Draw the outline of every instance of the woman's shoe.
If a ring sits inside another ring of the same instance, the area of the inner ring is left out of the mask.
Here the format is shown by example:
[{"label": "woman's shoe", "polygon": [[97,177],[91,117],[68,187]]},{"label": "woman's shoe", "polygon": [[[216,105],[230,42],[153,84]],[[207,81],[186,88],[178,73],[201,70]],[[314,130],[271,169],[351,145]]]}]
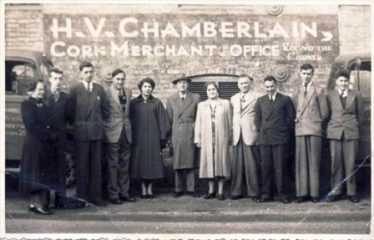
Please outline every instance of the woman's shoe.
[{"label": "woman's shoe", "polygon": [[145,195],[141,194],[140,198],[143,199],[147,199],[148,197],[148,195],[146,193]]},{"label": "woman's shoe", "polygon": [[205,195],[204,194],[203,199],[211,199],[215,198],[215,193],[209,193]]},{"label": "woman's shoe", "polygon": [[51,211],[45,208],[41,207],[36,207],[32,208],[29,210],[37,214],[45,215],[49,215],[54,214]]},{"label": "woman's shoe", "polygon": [[154,194],[149,194],[148,193],[147,198],[152,199],[154,198]]},{"label": "woman's shoe", "polygon": [[222,201],[225,200],[225,195],[223,194],[218,194],[218,200]]}]

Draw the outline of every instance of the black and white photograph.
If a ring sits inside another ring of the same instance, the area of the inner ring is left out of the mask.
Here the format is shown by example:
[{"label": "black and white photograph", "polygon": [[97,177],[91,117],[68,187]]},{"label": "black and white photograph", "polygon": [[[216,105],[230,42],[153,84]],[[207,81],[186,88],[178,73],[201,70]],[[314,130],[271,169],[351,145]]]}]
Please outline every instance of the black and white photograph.
[{"label": "black and white photograph", "polygon": [[5,0],[0,2],[1,44],[1,104],[0,239],[75,239],[111,239],[146,240],[171,239],[269,240],[340,239],[369,240],[374,238],[372,227],[371,104],[373,5],[371,1],[79,1],[25,1]]}]

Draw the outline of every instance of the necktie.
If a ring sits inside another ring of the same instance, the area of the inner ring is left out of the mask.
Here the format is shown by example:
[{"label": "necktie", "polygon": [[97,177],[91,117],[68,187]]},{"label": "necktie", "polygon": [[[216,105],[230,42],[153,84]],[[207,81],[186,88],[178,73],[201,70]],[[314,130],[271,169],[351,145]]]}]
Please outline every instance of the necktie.
[{"label": "necktie", "polygon": [[304,84],[304,96],[308,95],[307,94],[307,85],[308,87],[307,83],[305,86]]},{"label": "necktie", "polygon": [[56,102],[57,102],[59,98],[59,93],[57,92],[56,91],[53,95],[55,103]]},{"label": "necktie", "polygon": [[184,101],[185,97],[183,96],[181,97],[182,101]]}]

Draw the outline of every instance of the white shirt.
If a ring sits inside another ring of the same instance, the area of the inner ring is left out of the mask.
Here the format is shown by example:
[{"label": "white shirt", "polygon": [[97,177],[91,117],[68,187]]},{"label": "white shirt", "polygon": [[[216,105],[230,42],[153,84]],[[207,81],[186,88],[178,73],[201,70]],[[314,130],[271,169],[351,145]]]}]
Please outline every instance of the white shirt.
[{"label": "white shirt", "polygon": [[270,100],[275,100],[277,93],[277,91],[275,91],[275,92],[272,96],[268,96]]},{"label": "white shirt", "polygon": [[343,96],[341,97],[346,98],[348,94],[348,89],[344,90],[345,91],[338,90],[340,96]]},{"label": "white shirt", "polygon": [[83,83],[86,89],[87,90],[91,92],[92,92],[92,85],[93,87],[92,82],[89,83],[85,81],[83,81]]}]

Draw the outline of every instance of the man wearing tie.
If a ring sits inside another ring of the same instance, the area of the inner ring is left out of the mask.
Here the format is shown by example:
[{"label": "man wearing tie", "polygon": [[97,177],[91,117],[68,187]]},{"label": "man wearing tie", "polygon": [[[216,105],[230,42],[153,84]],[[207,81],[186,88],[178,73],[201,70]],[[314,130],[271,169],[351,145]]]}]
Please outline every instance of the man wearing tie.
[{"label": "man wearing tie", "polygon": [[126,75],[124,71],[120,69],[117,69],[112,72],[112,85],[106,89],[106,95],[108,99],[108,117],[105,122],[105,143],[106,149],[105,154],[108,166],[108,188],[109,201],[113,204],[120,204],[124,201],[133,202],[136,200],[129,195],[130,175],[129,170],[131,147],[132,139],[131,124],[129,117],[130,106],[132,91],[124,86]]},{"label": "man wearing tie", "polygon": [[263,202],[270,201],[273,196],[272,190],[273,188],[273,180],[275,180],[278,198],[282,203],[290,203],[289,194],[289,190],[286,182],[288,179],[287,173],[288,145],[295,118],[295,112],[291,98],[282,94],[277,91],[277,86],[276,79],[272,76],[265,76],[264,83],[267,94],[258,99],[255,106],[255,120],[257,129],[259,129],[259,133],[258,142],[260,146],[261,164],[261,180],[262,184],[261,195],[259,202]]},{"label": "man wearing tie", "polygon": [[180,197],[183,193],[183,184],[185,181],[187,194],[193,197],[197,196],[195,192],[195,169],[197,166],[195,159],[194,129],[197,107],[200,100],[200,95],[188,91],[188,87],[191,80],[190,78],[181,78],[173,81],[173,84],[177,86],[178,92],[170,97],[167,102],[166,110],[170,121],[172,124],[172,136],[173,158],[173,168],[175,172],[175,190],[174,197]]},{"label": "man wearing tie", "polygon": [[257,201],[259,194],[257,167],[258,149],[256,144],[258,133],[255,123],[255,106],[258,96],[255,91],[250,91],[253,84],[253,79],[245,74],[238,77],[238,87],[240,92],[231,97],[231,102],[233,109],[233,151],[231,185],[231,199],[235,200],[243,197],[243,179],[245,182],[246,192],[247,196]]},{"label": "man wearing tie", "polygon": [[323,134],[322,127],[322,122],[328,117],[327,99],[324,91],[313,83],[312,80],[314,72],[314,67],[308,63],[302,65],[300,69],[300,76],[302,84],[296,91],[292,98],[296,111],[295,127],[296,145],[296,162],[295,166],[296,194],[296,202],[299,203],[306,201],[307,197],[311,197],[312,202],[318,202],[319,198],[319,179],[320,165],[322,149],[322,138]]},{"label": "man wearing tie", "polygon": [[360,122],[362,122],[363,112],[363,106],[362,99],[359,93],[349,89],[349,72],[342,70],[337,73],[335,77],[335,83],[336,89],[328,94],[328,104],[330,112],[330,117],[327,129],[327,137],[330,143],[331,163],[331,187],[332,189],[327,199],[328,202],[336,201],[340,199],[342,194],[342,186],[345,181],[346,184],[346,193],[348,200],[354,203],[360,202],[356,192],[356,184],[354,168],[355,168],[355,161],[358,147],[359,131]]},{"label": "man wearing tie", "polygon": [[101,198],[101,173],[102,169],[101,165],[102,151],[102,142],[104,131],[103,121],[107,116],[107,101],[104,89],[99,85],[92,82],[94,74],[94,66],[89,62],[84,62],[79,65],[81,82],[74,86],[70,92],[69,103],[69,111],[71,114],[70,118],[73,123],[74,131],[76,166],[77,196],[81,199],[98,206],[105,206],[105,202]]}]

